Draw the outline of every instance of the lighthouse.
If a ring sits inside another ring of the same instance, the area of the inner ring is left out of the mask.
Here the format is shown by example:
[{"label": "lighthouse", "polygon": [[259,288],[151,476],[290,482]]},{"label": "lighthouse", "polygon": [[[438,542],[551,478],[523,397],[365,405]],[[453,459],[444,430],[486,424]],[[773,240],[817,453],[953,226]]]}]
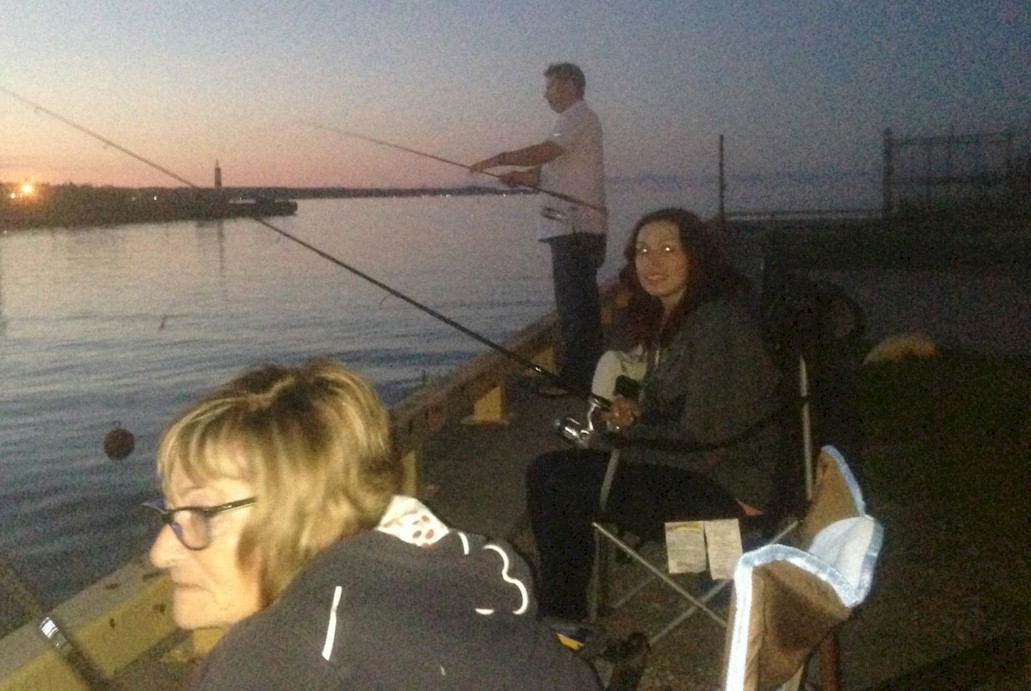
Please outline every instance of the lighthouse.
[{"label": "lighthouse", "polygon": [[214,188],[216,192],[220,192],[222,188],[222,173],[218,159],[215,163],[214,174]]}]

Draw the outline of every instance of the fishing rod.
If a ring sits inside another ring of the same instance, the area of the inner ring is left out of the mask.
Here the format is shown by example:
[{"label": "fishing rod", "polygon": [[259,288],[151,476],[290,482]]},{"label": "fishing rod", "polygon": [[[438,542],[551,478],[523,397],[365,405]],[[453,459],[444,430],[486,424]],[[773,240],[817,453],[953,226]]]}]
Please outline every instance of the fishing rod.
[{"label": "fishing rod", "polygon": [[[255,214],[252,219],[268,229],[362,279],[501,354],[547,378],[554,384],[569,389],[568,385],[554,373],[496,342],[364,272],[316,246],[296,236]],[[69,126],[169,176],[191,188],[199,190],[203,188],[168,169],[53,111],[1,86],[0,91],[31,107],[37,111],[44,113]],[[575,391],[589,397],[597,398],[601,407],[607,407],[608,401],[589,392]]]},{"label": "fishing rod", "polygon": [[20,95],[0,85],[0,91],[40,112],[45,114],[101,142],[107,146],[115,149],[129,156],[190,187],[199,189],[199,187],[172,171],[128,149],[105,137],[51,110]]},{"label": "fishing rod", "polygon": [[18,575],[0,554],[0,592],[6,592],[18,607],[32,619],[36,630],[43,638],[60,656],[86,685],[92,691],[104,691],[120,689],[121,685],[114,680],[107,678],[97,665],[84,651],[73,635],[66,631]]},{"label": "fishing rod", "polygon": [[[469,166],[465,164],[411,148],[351,131],[310,122],[302,121],[301,124],[317,129],[328,131],[344,136],[362,140],[382,146],[391,148],[468,170]],[[576,205],[602,212],[607,213],[606,207],[595,205],[568,195],[534,185],[525,184],[520,186],[548,195]],[[503,180],[503,175],[492,173],[485,171],[479,171],[484,175]]]}]

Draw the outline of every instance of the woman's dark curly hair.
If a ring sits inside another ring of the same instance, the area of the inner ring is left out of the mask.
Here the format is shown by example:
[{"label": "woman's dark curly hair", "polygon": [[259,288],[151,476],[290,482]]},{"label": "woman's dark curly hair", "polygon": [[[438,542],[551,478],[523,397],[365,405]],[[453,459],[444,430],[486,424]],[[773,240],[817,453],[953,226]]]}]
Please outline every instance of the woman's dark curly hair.
[{"label": "woman's dark curly hair", "polygon": [[[657,334],[658,345],[665,346],[679,328],[684,318],[702,303],[728,295],[740,297],[746,295],[749,289],[749,281],[727,261],[712,231],[711,225],[703,221],[693,212],[680,208],[669,207],[651,212],[642,217],[634,227],[624,252],[627,264],[620,273],[621,281],[630,289],[630,298],[627,310],[632,344],[653,344]],[[637,240],[641,229],[647,224],[666,221],[677,226],[679,240],[688,260],[688,282],[683,299],[670,315],[666,323],[662,323],[663,313],[661,301],[644,291],[637,276],[635,262]]]}]

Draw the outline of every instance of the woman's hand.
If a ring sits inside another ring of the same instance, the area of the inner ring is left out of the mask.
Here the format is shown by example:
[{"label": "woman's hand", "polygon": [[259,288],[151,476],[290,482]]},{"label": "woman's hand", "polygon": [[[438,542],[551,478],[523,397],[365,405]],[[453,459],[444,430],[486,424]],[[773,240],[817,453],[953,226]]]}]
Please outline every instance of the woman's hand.
[{"label": "woman's hand", "polygon": [[638,402],[620,395],[616,395],[612,400],[609,409],[602,413],[602,418],[607,424],[611,430],[618,431],[632,426],[636,423],[639,413],[639,407]]}]

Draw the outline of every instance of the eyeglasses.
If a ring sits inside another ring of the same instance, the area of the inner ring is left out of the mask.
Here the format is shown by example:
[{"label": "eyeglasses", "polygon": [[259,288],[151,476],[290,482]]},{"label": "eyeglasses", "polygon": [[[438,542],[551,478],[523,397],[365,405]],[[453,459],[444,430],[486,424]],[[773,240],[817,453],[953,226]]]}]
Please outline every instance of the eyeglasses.
[{"label": "eyeglasses", "polygon": [[212,517],[225,512],[252,505],[256,500],[255,496],[214,506],[187,506],[167,509],[163,500],[144,503],[144,507],[156,512],[162,523],[171,527],[178,540],[189,550],[202,550],[210,546],[212,539],[210,523]]}]

